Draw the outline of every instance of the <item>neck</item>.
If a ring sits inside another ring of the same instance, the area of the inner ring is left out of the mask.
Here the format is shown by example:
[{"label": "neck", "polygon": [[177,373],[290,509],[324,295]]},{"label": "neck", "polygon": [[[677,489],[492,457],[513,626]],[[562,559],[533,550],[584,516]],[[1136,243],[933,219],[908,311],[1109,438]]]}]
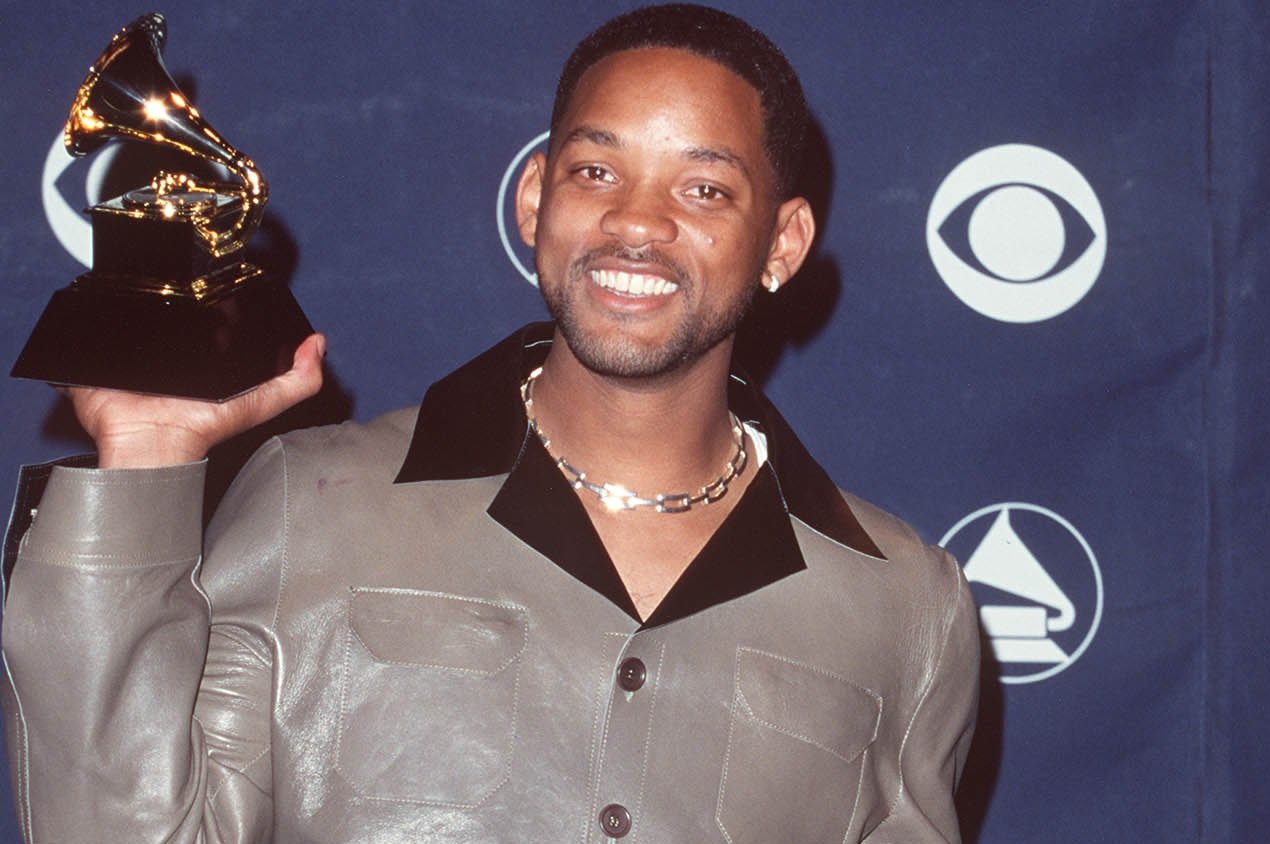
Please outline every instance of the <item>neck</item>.
[{"label": "neck", "polygon": [[558,333],[533,389],[534,411],[540,426],[551,437],[553,455],[564,458],[596,481],[621,484],[642,494],[696,489],[718,476],[735,451],[727,405],[727,383],[731,346],[727,341],[683,370],[650,379],[628,379],[599,375],[581,364]]}]

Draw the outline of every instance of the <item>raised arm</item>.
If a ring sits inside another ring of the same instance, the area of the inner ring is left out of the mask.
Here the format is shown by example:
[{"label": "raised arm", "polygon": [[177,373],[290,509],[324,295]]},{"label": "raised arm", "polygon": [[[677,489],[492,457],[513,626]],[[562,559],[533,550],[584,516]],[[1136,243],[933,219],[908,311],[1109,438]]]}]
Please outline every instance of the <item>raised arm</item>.
[{"label": "raised arm", "polygon": [[100,390],[68,389],[82,423],[98,442],[103,469],[54,469],[29,531],[25,534],[6,596],[3,637],[6,678],[2,688],[11,776],[23,835],[28,842],[147,841],[182,842],[266,841],[272,824],[268,746],[271,669],[265,628],[247,623],[269,590],[268,523],[281,520],[265,496],[250,511],[261,551],[239,593],[224,594],[229,622],[217,622],[197,576],[202,553],[203,456],[212,445],[268,418],[318,390],[322,339],[314,336],[300,347],[292,370],[245,395],[220,405]]}]

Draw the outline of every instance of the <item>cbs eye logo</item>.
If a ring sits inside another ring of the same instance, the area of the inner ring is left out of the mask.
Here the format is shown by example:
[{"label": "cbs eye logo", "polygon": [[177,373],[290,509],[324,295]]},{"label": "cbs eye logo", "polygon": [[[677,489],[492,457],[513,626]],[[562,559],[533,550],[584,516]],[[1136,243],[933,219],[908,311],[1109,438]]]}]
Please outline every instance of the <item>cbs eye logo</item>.
[{"label": "cbs eye logo", "polygon": [[94,204],[104,198],[103,186],[107,172],[121,147],[117,144],[110,144],[87,164],[68,154],[59,131],[46,155],[41,178],[41,198],[46,219],[51,230],[65,251],[86,268],[92,266],[92,243],[91,226],[85,215],[80,212],[60,186],[62,181],[74,181],[73,177],[63,177],[68,170],[84,179],[83,194],[79,197],[79,206]]},{"label": "cbs eye logo", "polygon": [[1107,230],[1100,202],[1086,179],[1068,162],[1048,150],[1029,145],[1011,144],[984,149],[957,165],[938,187],[931,201],[926,224],[927,247],[935,268],[948,287],[963,303],[987,317],[1009,323],[1031,323],[1050,319],[1070,309],[1089,292],[1101,271],[1106,254]]}]

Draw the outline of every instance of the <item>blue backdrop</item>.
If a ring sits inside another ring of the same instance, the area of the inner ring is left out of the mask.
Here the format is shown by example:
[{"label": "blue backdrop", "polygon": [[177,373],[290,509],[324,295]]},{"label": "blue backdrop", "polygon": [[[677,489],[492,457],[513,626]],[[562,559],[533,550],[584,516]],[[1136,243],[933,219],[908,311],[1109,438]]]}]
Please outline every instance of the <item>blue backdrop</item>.
[{"label": "blue backdrop", "polygon": [[[1270,593],[1267,410],[1270,243],[1270,10],[1258,0],[1159,0],[1131,3],[766,3],[722,2],[771,34],[801,72],[818,125],[805,186],[821,218],[817,251],[795,284],[763,302],[742,346],[748,364],[840,484],[902,515],[959,555],[974,585],[985,633],[984,708],[960,798],[967,838],[981,842],[1257,842],[1270,819],[1264,602]],[[545,130],[556,73],[574,42],[626,2],[254,3],[169,0],[167,64],[212,124],[258,162],[273,190],[255,259],[287,278],[313,322],[330,336],[329,386],[320,399],[279,421],[281,427],[376,414],[417,400],[428,383],[525,321],[543,316],[522,249],[508,239],[504,178]],[[147,180],[154,161],[132,148],[72,161],[54,147],[75,87],[112,32],[144,10],[128,2],[2,3],[0,209],[0,361],[12,362],[51,293],[84,270],[88,239],[80,208]],[[1,477],[16,478],[16,465],[83,449],[66,408],[45,385],[2,379]],[[259,433],[216,454],[214,485],[222,485]],[[7,799],[0,813],[0,842],[19,840]]]}]

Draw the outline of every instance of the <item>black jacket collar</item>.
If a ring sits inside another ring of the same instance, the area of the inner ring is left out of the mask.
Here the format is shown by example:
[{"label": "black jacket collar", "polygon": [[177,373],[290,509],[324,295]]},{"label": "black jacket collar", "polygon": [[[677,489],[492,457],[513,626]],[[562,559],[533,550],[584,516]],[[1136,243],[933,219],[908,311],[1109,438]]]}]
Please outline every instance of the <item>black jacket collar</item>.
[{"label": "black jacket collar", "polygon": [[[520,381],[546,358],[553,330],[550,323],[536,323],[521,330],[430,387],[423,400],[410,446],[396,483],[509,475],[487,512],[531,547],[638,619],[638,614],[575,493],[528,427],[519,394]],[[732,512],[644,625],[664,624],[756,590],[806,568],[789,520],[790,514],[832,540],[868,556],[884,558],[825,471],[812,458],[774,406],[743,377],[733,375],[728,396],[732,411],[767,435],[768,461]]]}]

